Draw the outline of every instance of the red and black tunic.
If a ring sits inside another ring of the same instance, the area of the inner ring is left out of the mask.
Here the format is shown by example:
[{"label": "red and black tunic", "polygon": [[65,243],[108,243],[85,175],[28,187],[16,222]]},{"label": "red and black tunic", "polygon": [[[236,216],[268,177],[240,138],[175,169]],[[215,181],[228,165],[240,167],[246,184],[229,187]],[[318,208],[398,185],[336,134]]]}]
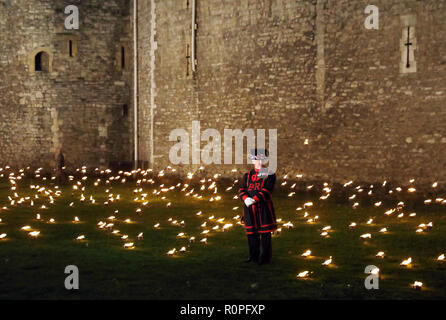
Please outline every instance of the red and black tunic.
[{"label": "red and black tunic", "polygon": [[243,219],[245,227],[246,234],[261,233],[271,232],[277,230],[277,224],[272,199],[272,194],[276,178],[275,174],[262,176],[258,176],[259,170],[253,169],[246,174],[245,174],[240,184],[239,197],[243,202],[247,197],[251,197],[257,202],[249,207],[244,205]]}]

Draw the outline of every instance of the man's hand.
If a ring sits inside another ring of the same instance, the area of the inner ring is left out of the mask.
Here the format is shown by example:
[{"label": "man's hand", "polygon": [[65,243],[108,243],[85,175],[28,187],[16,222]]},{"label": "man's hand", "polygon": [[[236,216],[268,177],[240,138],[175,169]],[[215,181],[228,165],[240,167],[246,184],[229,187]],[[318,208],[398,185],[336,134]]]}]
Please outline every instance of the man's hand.
[{"label": "man's hand", "polygon": [[256,202],[253,198],[249,197],[247,197],[244,201],[245,205],[248,207]]}]

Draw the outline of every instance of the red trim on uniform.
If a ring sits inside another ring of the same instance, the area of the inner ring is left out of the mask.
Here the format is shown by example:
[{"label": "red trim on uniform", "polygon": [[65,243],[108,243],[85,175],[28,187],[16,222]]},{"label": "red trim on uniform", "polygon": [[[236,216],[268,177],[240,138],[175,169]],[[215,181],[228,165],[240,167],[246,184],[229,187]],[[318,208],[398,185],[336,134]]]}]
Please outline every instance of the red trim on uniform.
[{"label": "red trim on uniform", "polygon": [[258,202],[259,200],[259,199],[256,194],[255,196],[254,194],[253,199]]},{"label": "red trim on uniform", "polygon": [[271,225],[275,225],[278,223],[275,222],[270,224],[265,225],[261,225],[261,227],[266,227]]},{"label": "red trim on uniform", "polygon": [[272,232],[277,230],[277,228],[267,231],[258,231],[259,233],[263,233]]}]

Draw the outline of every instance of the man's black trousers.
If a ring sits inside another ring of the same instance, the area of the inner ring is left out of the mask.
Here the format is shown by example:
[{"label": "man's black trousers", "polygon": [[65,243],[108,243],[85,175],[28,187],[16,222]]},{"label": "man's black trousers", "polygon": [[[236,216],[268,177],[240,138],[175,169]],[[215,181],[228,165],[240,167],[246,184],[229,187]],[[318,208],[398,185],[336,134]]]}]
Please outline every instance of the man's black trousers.
[{"label": "man's black trousers", "polygon": [[[259,261],[260,257],[260,261],[268,263],[271,262],[272,256],[272,247],[271,232],[267,232],[265,233],[260,233],[248,234],[249,253],[251,261]],[[262,252],[260,254],[260,244],[262,248]]]}]

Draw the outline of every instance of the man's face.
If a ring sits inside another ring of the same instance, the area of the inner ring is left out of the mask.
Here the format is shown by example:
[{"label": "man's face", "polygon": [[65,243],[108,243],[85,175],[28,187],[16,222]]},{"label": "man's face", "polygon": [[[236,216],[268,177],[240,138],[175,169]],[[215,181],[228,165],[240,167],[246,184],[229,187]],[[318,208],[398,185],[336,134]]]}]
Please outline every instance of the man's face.
[{"label": "man's face", "polygon": [[252,160],[252,165],[253,163],[256,168],[260,168],[262,166],[263,160]]}]

